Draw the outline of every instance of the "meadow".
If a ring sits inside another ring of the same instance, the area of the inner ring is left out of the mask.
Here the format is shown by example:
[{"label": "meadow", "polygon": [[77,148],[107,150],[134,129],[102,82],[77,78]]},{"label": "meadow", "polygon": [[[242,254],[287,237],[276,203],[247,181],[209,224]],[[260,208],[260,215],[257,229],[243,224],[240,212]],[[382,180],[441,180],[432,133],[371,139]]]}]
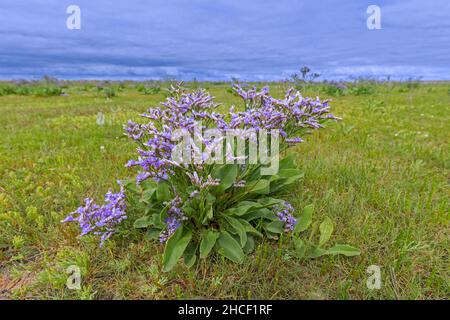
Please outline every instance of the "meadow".
[{"label": "meadow", "polygon": [[[81,204],[86,195],[100,200],[118,177],[132,177],[136,172],[123,165],[135,155],[135,145],[123,133],[123,124],[164,99],[165,82],[132,83],[82,81],[58,83],[48,78],[42,83],[32,84],[0,83],[0,299],[178,299],[182,298],[317,299],[448,299],[450,292],[448,255],[449,247],[449,160],[448,139],[450,135],[450,84],[446,82],[429,83],[360,81],[351,83],[305,83],[300,85],[304,95],[332,99],[333,113],[344,119],[316,132],[295,148],[297,164],[305,176],[290,193],[288,200],[297,208],[314,203],[316,220],[330,216],[335,223],[334,241],[354,245],[362,251],[358,257],[328,256],[305,261],[296,260],[287,238],[277,242],[267,240],[257,244],[255,251],[240,266],[218,256],[198,262],[191,270],[180,264],[167,274],[161,270],[162,245],[144,239],[141,231],[132,227],[133,211],[118,233],[101,248],[94,237],[77,238],[79,231],[75,225],[64,225],[59,222]],[[238,102],[225,82],[191,83],[187,86],[207,88],[226,107]],[[74,264],[81,268],[81,291],[66,288],[67,267]],[[381,289],[367,289],[367,268],[372,265],[380,266],[382,278]],[[289,84],[282,82],[267,83],[279,96]]]}]

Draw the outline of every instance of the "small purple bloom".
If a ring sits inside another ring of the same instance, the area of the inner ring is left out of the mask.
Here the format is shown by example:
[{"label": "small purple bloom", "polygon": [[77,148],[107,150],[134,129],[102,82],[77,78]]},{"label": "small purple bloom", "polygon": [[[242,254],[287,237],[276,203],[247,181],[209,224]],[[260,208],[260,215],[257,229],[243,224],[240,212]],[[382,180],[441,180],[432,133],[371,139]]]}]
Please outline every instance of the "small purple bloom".
[{"label": "small purple bloom", "polygon": [[295,210],[291,204],[286,201],[283,202],[283,203],[279,205],[274,205],[273,210],[280,221],[286,222],[285,223],[285,232],[293,231],[297,222],[297,221],[293,216],[292,214]]},{"label": "small purple bloom", "polygon": [[120,193],[114,193],[110,190],[105,196],[105,204],[101,206],[95,204],[93,200],[89,198],[85,198],[85,205],[80,207],[75,211],[69,214],[62,222],[72,222],[77,221],[81,229],[80,237],[91,233],[100,236],[100,246],[103,246],[104,243],[115,231],[116,226],[121,222],[127,218],[125,211],[126,207],[124,190],[123,185],[119,183],[120,185]]}]

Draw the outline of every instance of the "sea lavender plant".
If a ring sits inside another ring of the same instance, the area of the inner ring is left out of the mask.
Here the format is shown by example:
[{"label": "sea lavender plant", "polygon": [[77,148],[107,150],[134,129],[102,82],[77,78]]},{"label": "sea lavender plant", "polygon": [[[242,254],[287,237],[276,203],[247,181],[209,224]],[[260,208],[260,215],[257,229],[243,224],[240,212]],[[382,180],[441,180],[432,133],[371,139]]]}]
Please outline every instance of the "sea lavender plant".
[{"label": "sea lavender plant", "polygon": [[[202,89],[190,92],[180,83],[171,87],[166,101],[142,114],[145,124],[129,121],[125,128],[125,134],[138,144],[137,159],[130,160],[125,166],[140,168],[136,178],[125,183],[129,198],[138,196],[143,215],[135,220],[134,227],[147,229],[146,237],[156,239],[165,244],[163,267],[166,271],[172,269],[179,258],[184,255],[186,265],[191,266],[197,257],[206,258],[212,250],[236,262],[242,262],[244,254],[252,251],[256,239],[265,236],[275,240],[283,232],[294,234],[304,231],[311,214],[298,215],[293,206],[277,196],[284,193],[288,187],[301,178],[304,174],[295,166],[293,154],[284,155],[289,147],[303,141],[305,135],[324,126],[326,121],[339,119],[330,113],[329,101],[304,97],[290,88],[281,100],[271,96],[268,87],[246,89],[236,84],[233,91],[244,100],[242,108],[232,106],[227,116],[216,111],[218,105],[214,98]],[[261,164],[250,163],[246,155],[240,158],[233,155],[236,147],[227,142],[225,156],[228,161],[224,164],[211,161],[211,150],[220,150],[224,135],[232,129],[240,136],[250,136],[249,143],[258,141],[249,134],[266,130],[276,130],[281,134],[280,149],[283,156],[279,164],[279,172],[271,176],[261,176]],[[126,218],[123,186],[118,194],[107,193],[106,204],[102,206],[95,205],[91,199],[86,199],[86,204],[70,215],[65,221],[78,221],[82,230],[82,235],[93,233],[101,236],[101,243],[111,236],[117,225]],[[184,162],[175,156],[180,132],[188,135],[195,143],[189,153],[196,161]],[[208,129],[218,133],[211,136],[201,134]]]}]

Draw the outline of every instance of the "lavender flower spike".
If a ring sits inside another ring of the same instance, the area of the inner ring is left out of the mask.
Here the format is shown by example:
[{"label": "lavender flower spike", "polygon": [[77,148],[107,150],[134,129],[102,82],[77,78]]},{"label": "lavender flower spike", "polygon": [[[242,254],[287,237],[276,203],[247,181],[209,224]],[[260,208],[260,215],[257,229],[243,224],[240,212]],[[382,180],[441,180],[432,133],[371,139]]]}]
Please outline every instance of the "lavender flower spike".
[{"label": "lavender flower spike", "polygon": [[274,211],[279,220],[285,222],[285,232],[293,231],[297,222],[297,221],[293,216],[292,214],[295,210],[291,204],[286,201],[285,201],[280,205],[275,205],[273,208]]},{"label": "lavender flower spike", "polygon": [[100,246],[103,246],[104,242],[113,234],[115,233],[115,229],[118,224],[127,218],[125,211],[126,207],[125,201],[124,186],[119,181],[120,188],[120,193],[113,193],[110,189],[105,196],[105,204],[101,206],[95,204],[93,200],[89,198],[85,198],[85,205],[80,207],[75,211],[69,214],[62,222],[64,223],[74,221],[78,222],[81,229],[80,237],[91,233],[100,237]]}]

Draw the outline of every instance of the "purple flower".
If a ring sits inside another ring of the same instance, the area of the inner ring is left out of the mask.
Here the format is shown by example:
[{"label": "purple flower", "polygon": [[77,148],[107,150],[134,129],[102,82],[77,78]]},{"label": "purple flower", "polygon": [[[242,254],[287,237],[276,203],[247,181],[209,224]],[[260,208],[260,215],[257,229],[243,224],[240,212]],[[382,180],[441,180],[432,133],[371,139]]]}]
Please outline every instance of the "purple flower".
[{"label": "purple flower", "polygon": [[121,222],[127,218],[125,211],[126,207],[124,190],[123,186],[119,181],[120,187],[120,193],[113,193],[110,189],[105,196],[105,204],[101,206],[95,204],[93,200],[89,198],[85,198],[85,205],[80,207],[75,211],[69,214],[62,222],[69,222],[74,221],[78,222],[81,229],[80,237],[90,233],[100,236],[100,246],[103,246],[104,241],[108,239],[115,231],[115,227]]},{"label": "purple flower", "polygon": [[229,111],[231,118],[228,127],[233,129],[240,128],[246,129],[251,128],[258,130],[263,129],[267,130],[276,129],[280,131],[281,136],[285,138],[287,143],[297,143],[302,141],[300,137],[291,137],[300,131],[306,129],[317,129],[322,127],[322,122],[329,119],[338,120],[338,118],[329,113],[330,108],[327,100],[322,101],[318,98],[314,99],[302,97],[299,92],[295,92],[291,89],[287,91],[284,99],[276,99],[269,95],[268,88],[264,88],[259,91],[255,88],[246,91],[236,84],[234,87],[235,92],[242,97],[245,103],[246,107],[245,111],[239,112],[235,112],[233,106]]},{"label": "purple flower", "polygon": [[160,234],[159,239],[161,243],[166,242],[171,235],[181,226],[182,222],[187,219],[183,212],[180,208],[182,202],[181,197],[177,196],[168,203],[165,204],[170,206],[167,212],[168,216],[165,220],[166,226],[164,230]]},{"label": "purple flower", "polygon": [[286,201],[283,202],[283,203],[279,205],[275,205],[273,208],[274,211],[279,220],[285,222],[285,232],[293,231],[297,222],[297,221],[293,216],[292,214],[295,210],[291,204]]}]

